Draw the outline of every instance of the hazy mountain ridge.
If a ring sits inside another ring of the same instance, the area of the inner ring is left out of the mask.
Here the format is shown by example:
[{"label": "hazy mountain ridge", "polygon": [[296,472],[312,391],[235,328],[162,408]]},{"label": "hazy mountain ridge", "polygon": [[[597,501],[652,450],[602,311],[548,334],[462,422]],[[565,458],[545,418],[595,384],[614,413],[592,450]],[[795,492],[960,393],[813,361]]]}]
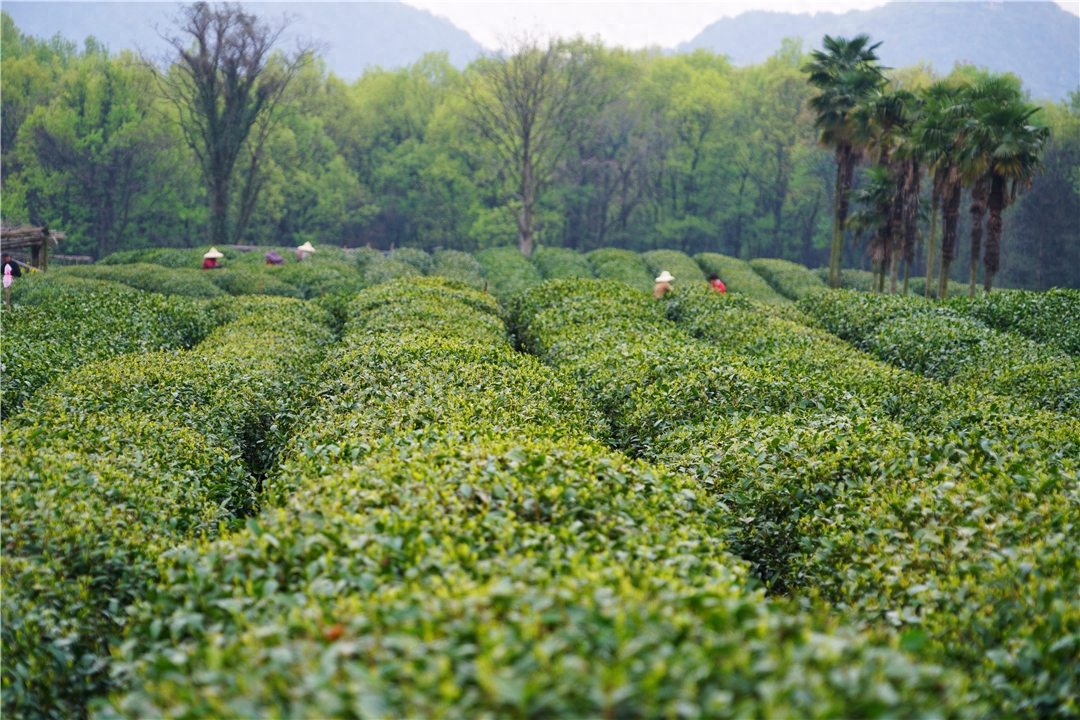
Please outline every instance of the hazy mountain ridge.
[{"label": "hazy mountain ridge", "polygon": [[[321,45],[327,66],[337,75],[347,80],[356,79],[368,66],[399,67],[413,63],[429,52],[447,51],[451,63],[462,68],[484,50],[467,32],[458,28],[446,19],[398,2],[273,2],[269,3],[245,3],[247,8],[268,19],[289,18],[291,22],[282,42],[287,46],[293,38],[314,40]],[[167,48],[155,28],[166,29],[180,7],[180,3],[140,2],[2,2],[2,9],[10,15],[22,32],[39,37],[50,37],[59,31],[62,36],[81,44],[90,34],[114,51],[138,47],[155,56]]]},{"label": "hazy mountain ridge", "polygon": [[701,48],[728,55],[737,65],[760,62],[775,52],[786,37],[803,37],[804,49],[819,47],[824,34],[850,37],[862,32],[883,43],[878,51],[885,65],[899,67],[929,60],[939,72],[946,72],[958,61],[1019,75],[1036,98],[1061,99],[1080,85],[1080,18],[1051,2],[893,2],[871,10],[836,13],[800,14],[754,11],[716,21],[688,42],[677,46],[677,52],[689,52]]}]

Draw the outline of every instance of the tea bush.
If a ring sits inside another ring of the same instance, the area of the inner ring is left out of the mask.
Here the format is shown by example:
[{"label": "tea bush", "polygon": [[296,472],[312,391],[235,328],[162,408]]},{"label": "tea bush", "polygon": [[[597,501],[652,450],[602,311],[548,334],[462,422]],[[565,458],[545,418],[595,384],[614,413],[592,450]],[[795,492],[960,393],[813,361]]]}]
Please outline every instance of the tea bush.
[{"label": "tea bush", "polygon": [[794,300],[825,292],[828,288],[818,275],[804,266],[784,260],[760,258],[750,261],[751,268],[767,282],[777,292],[784,297]]},{"label": "tea bush", "polygon": [[301,296],[301,292],[297,288],[266,272],[241,268],[230,268],[216,269],[208,273],[209,279],[218,287],[231,295],[268,295],[297,298]]},{"label": "tea bush", "polygon": [[127,610],[156,581],[158,556],[186,539],[215,536],[222,525],[255,512],[261,479],[276,468],[277,456],[306,397],[314,394],[309,375],[330,339],[322,311],[291,299],[251,297],[216,301],[207,310],[223,323],[191,351],[131,354],[88,364],[67,374],[28,401],[18,416],[4,421],[3,513],[3,700],[5,712],[24,717],[74,717],[83,715],[86,701],[112,687],[109,646],[116,643],[128,620]]},{"label": "tea bush", "polygon": [[[364,267],[363,276],[363,286],[376,285],[399,278],[422,275],[420,271],[413,265],[389,259],[383,259],[378,261],[370,262]],[[317,273],[317,268],[312,270]]]},{"label": "tea bush", "polygon": [[654,250],[640,254],[643,260],[654,278],[660,275],[663,271],[667,271],[675,277],[675,282],[685,284],[696,281],[704,281],[706,277],[701,268],[695,261],[684,253],[673,250]]},{"label": "tea bush", "polygon": [[716,273],[724,284],[728,292],[737,293],[764,302],[781,304],[791,302],[786,298],[779,294],[744,261],[716,253],[700,253],[693,258],[706,274]]},{"label": "tea bush", "polygon": [[423,250],[415,248],[399,248],[387,255],[388,259],[411,265],[417,269],[422,274],[430,274],[433,269],[434,264],[432,256]]},{"label": "tea bush", "polygon": [[542,281],[540,274],[534,265],[515,247],[499,247],[486,249],[476,254],[476,258],[483,268],[485,278],[489,281],[489,290],[499,298],[509,298]]},{"label": "tea bush", "polygon": [[542,247],[537,249],[532,258],[533,264],[537,267],[544,279],[593,278],[595,274],[586,256],[572,249],[555,247]]},{"label": "tea bush", "polygon": [[853,632],[772,604],[744,586],[744,568],[722,551],[723,508],[683,479],[618,456],[588,436],[605,423],[573,386],[532,358],[513,352],[492,299],[463,287],[428,280],[378,287],[357,298],[345,334],[346,347],[322,367],[330,381],[310,432],[297,439],[282,475],[288,497],[228,537],[175,549],[163,559],[163,585],[136,612],[120,657],[133,690],[100,711],[100,716],[329,716],[364,713],[387,717],[454,716],[696,716],[963,715],[969,711],[962,677],[916,663]]},{"label": "tea bush", "polygon": [[477,260],[467,253],[454,250],[444,250],[436,253],[430,274],[461,282],[472,287],[480,289],[484,287],[483,268]]},{"label": "tea bush", "polygon": [[618,281],[638,290],[651,293],[654,283],[654,278],[642,258],[632,251],[615,248],[602,248],[589,252],[586,256],[593,268],[598,278],[613,281]]},{"label": "tea bush", "polygon": [[1017,333],[1035,341],[1052,345],[1074,356],[1080,355],[1080,290],[1053,288],[1046,291],[1008,290],[987,295],[981,293],[970,299],[966,296],[948,297],[947,305],[958,312],[978,320],[999,331]]},{"label": "tea bush", "polygon": [[53,269],[49,272],[59,275],[118,282],[140,290],[168,295],[180,295],[195,298],[213,298],[226,294],[215,285],[208,276],[208,272],[194,269],[169,269],[158,265],[142,263],[120,265],[76,265]]},{"label": "tea bush", "polygon": [[[382,275],[374,275],[371,281],[350,261],[323,259],[316,261],[314,256],[302,262],[288,262],[281,266],[266,266],[263,272],[272,278],[296,288],[303,299],[313,299],[325,294],[352,293],[358,292]],[[414,274],[410,266],[406,266],[408,274]]]},{"label": "tea bush", "polygon": [[138,353],[191,347],[200,341],[214,324],[213,319],[198,302],[182,297],[142,293],[115,283],[71,278],[50,272],[23,279],[15,283],[17,302],[11,311],[2,311],[3,342],[0,346],[0,383],[4,418],[9,418],[37,389],[63,374],[90,362],[126,353]]},{"label": "tea bush", "polygon": [[844,291],[808,298],[799,305],[821,327],[891,363],[945,381],[968,384],[1005,395],[1015,395],[1045,408],[1069,412],[1080,405],[1080,368],[1075,360],[1067,355],[1019,336],[992,330],[980,322],[960,315],[949,307],[942,307],[924,299],[862,294]]},{"label": "tea bush", "polygon": [[727,527],[726,540],[774,590],[825,599],[881,637],[896,637],[922,657],[970,672],[995,714],[1035,716],[1070,712],[1078,692],[1077,657],[1071,640],[1080,628],[1080,544],[1071,532],[1080,519],[1076,480],[1080,448],[1080,423],[1074,418],[1043,411],[968,387],[950,388],[874,361],[816,331],[770,315],[748,299],[680,288],[666,304],[667,314],[700,340],[678,332],[658,313],[659,305],[580,283],[574,287],[541,287],[528,292],[513,308],[520,338],[552,366],[568,369],[608,415],[614,437],[627,448],[699,479],[739,520]]}]

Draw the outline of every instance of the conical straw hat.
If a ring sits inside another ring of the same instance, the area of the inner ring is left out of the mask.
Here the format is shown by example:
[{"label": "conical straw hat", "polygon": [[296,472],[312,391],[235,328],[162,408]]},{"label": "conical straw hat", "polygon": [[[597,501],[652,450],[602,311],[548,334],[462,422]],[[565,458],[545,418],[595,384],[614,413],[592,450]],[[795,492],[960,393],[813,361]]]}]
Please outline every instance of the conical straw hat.
[{"label": "conical straw hat", "polygon": [[310,242],[306,242],[297,248],[298,251],[309,252],[316,252],[316,249],[312,246]]},{"label": "conical straw hat", "polygon": [[666,270],[661,273],[661,275],[655,279],[655,282],[660,283],[665,283],[674,281],[676,279]]},{"label": "conical straw hat", "polygon": [[216,259],[224,257],[222,253],[218,251],[215,247],[211,247],[209,251],[203,255],[204,259]]}]

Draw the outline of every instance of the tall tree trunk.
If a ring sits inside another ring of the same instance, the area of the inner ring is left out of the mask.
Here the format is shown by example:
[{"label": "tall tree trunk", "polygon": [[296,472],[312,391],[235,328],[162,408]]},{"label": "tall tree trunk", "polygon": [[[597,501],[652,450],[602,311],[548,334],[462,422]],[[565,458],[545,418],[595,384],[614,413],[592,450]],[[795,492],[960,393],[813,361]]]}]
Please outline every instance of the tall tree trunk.
[{"label": "tall tree trunk", "polygon": [[938,283],[938,300],[947,300],[950,265],[955,256],[955,249],[958,225],[962,185],[957,172],[953,170],[945,193],[946,197],[943,212],[942,243],[942,263]]},{"label": "tall tree trunk", "polygon": [[228,241],[228,228],[229,188],[227,178],[225,182],[215,183],[210,191],[211,227],[211,245],[225,245]]},{"label": "tall tree trunk", "polygon": [[834,219],[830,253],[829,278],[828,284],[832,288],[840,287],[837,277],[838,259],[838,249],[842,236],[840,228],[840,200],[843,172],[843,162],[842,151],[839,147],[836,154],[837,172],[835,186],[834,209]]},{"label": "tall tree trunk", "polygon": [[890,162],[889,173],[894,185],[894,193],[889,212],[886,251],[890,266],[890,294],[895,295],[897,291],[898,274],[902,249],[903,224],[904,216],[907,162],[895,160]]},{"label": "tall tree trunk", "polygon": [[934,193],[932,200],[932,207],[929,238],[927,244],[927,270],[924,296],[928,299],[932,297],[934,282],[934,270],[936,259],[936,233],[937,219],[940,201],[940,195]]},{"label": "tall tree trunk", "polygon": [[989,215],[989,220],[987,224],[984,264],[984,293],[991,293],[993,277],[999,269],[1000,251],[1000,245],[1003,227],[1002,213],[1005,206],[1005,180],[1003,176],[994,173],[991,183],[988,201]]},{"label": "tall tree trunk", "polygon": [[983,232],[983,219],[987,209],[987,197],[989,190],[988,178],[984,176],[976,181],[972,187],[972,203],[970,209],[972,218],[970,271],[968,296],[973,298],[975,294],[979,259]]},{"label": "tall tree trunk", "polygon": [[522,202],[522,209],[519,215],[519,249],[527,257],[531,257],[533,249],[533,226],[535,198],[534,193],[533,171],[531,160],[528,155],[528,146],[526,142],[526,152],[522,170],[521,196]]},{"label": "tall tree trunk", "polygon": [[918,210],[921,181],[921,170],[917,159],[909,159],[905,165],[903,204],[903,246],[904,270],[903,295],[908,295],[908,286],[911,269],[915,259],[915,249],[918,232]]}]

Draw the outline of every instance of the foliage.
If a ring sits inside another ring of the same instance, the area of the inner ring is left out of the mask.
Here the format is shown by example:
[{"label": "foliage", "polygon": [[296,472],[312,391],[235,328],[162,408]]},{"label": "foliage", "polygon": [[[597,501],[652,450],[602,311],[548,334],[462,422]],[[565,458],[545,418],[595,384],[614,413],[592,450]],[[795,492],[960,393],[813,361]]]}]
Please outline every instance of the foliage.
[{"label": "foliage", "polygon": [[641,254],[641,258],[655,278],[665,271],[671,273],[675,278],[677,282],[685,283],[705,280],[705,275],[697,263],[684,253],[672,250],[653,250]]},{"label": "foliage", "polygon": [[484,276],[490,284],[491,292],[498,297],[509,299],[543,280],[536,268],[517,248],[511,247],[488,248],[476,254],[476,259],[483,268]]},{"label": "foliage", "polygon": [[604,248],[590,252],[587,256],[595,271],[597,277],[602,279],[621,282],[634,288],[646,292],[651,292],[653,287],[653,277],[643,260],[635,253],[625,250],[613,248]]},{"label": "foliage", "polygon": [[417,276],[421,274],[415,265],[405,263],[390,259],[369,263],[364,267],[363,278],[364,283],[369,286],[387,282],[394,279],[404,277]]},{"label": "foliage", "polygon": [[398,248],[391,253],[388,257],[392,260],[412,265],[422,274],[430,274],[434,264],[432,256],[422,250],[414,248]]},{"label": "foliage", "polygon": [[[355,300],[343,348],[320,369],[333,385],[314,415],[321,420],[297,439],[281,474],[290,493],[243,528],[216,540],[179,546],[164,558],[165,583],[134,612],[119,671],[133,681],[132,690],[114,701],[104,716],[273,714],[336,715],[357,704],[386,716],[545,714],[582,716],[667,713],[675,706],[723,716],[740,709],[764,715],[853,714],[966,714],[962,678],[913,662],[897,651],[869,645],[864,637],[770,602],[743,587],[742,565],[722,552],[720,506],[685,480],[612,453],[586,434],[604,423],[574,387],[534,358],[514,353],[491,298],[454,284],[427,278],[373,288]],[[610,673],[615,670],[622,690],[611,696]]]},{"label": "foliage", "polygon": [[576,251],[566,248],[541,246],[534,254],[531,259],[545,280],[575,278],[591,278],[595,275],[587,257]]},{"label": "foliage", "polygon": [[706,274],[716,273],[724,284],[727,291],[744,295],[759,301],[773,303],[787,303],[787,299],[774,290],[744,261],[716,253],[700,253],[693,258]]},{"label": "foliage", "polygon": [[777,292],[781,295],[792,300],[796,300],[824,292],[826,285],[815,272],[808,269],[804,266],[778,259],[757,259],[750,261],[751,268],[760,276]]},{"label": "foliage", "polygon": [[215,285],[231,295],[271,295],[296,298],[301,297],[301,292],[295,287],[267,273],[243,268],[222,268],[208,273],[208,277]]},{"label": "foliage", "polygon": [[464,252],[453,250],[438,251],[434,256],[433,267],[430,274],[461,282],[472,287],[479,288],[484,288],[483,267],[475,258]]},{"label": "foliage", "polygon": [[1050,346],[1042,345],[1019,336],[992,330],[979,321],[961,316],[948,307],[938,307],[922,299],[859,294],[847,291],[807,297],[799,307],[820,326],[885,361],[943,381],[964,383],[1005,395],[1015,395],[1047,408],[1067,412],[1074,410],[1080,401],[1080,369],[1074,359]]},{"label": "foliage", "polygon": [[9,418],[41,386],[90,362],[128,353],[140,353],[192,347],[213,327],[213,320],[201,306],[186,298],[140,293],[115,283],[84,280],[50,273],[31,276],[15,283],[13,310],[3,312],[2,367],[0,371],[4,417]]},{"label": "foliage", "polygon": [[[518,336],[550,365],[567,370],[609,417],[615,441],[693,476],[717,494],[737,521],[726,531],[730,549],[754,564],[755,572],[775,589],[823,599],[879,637],[893,637],[918,656],[971,672],[977,692],[997,714],[1035,716],[1067,711],[1076,692],[1075,654],[1067,641],[1080,627],[1078,544],[1067,532],[1080,518],[1074,487],[1080,451],[1080,428],[1075,419],[988,394],[977,384],[948,386],[881,363],[822,333],[779,316],[776,308],[691,287],[676,289],[665,311],[679,326],[674,328],[646,297],[634,302],[613,288],[582,283],[536,287],[514,305]],[[839,292],[815,296],[814,302],[844,296],[898,306],[904,299]]]},{"label": "foliage", "polygon": [[168,269],[161,266],[144,263],[135,263],[123,265],[78,265],[59,268],[50,271],[58,275],[118,282],[140,290],[168,295],[180,295],[195,298],[214,298],[225,294],[209,278],[209,271],[189,269]]},{"label": "foliage", "polygon": [[965,297],[949,297],[948,306],[965,315],[974,318],[999,331],[1017,333],[1038,342],[1052,345],[1073,356],[1080,356],[1080,294],[1076,291],[1055,288],[1044,292],[1018,290],[980,295],[973,299]]},{"label": "foliage", "polygon": [[[223,525],[253,512],[261,477],[276,467],[277,455],[310,386],[307,376],[329,338],[322,313],[293,299],[253,298],[213,300],[207,309],[223,323],[191,351],[132,354],[86,364],[49,385],[4,424],[5,460],[2,477],[4,494],[3,647],[8,659],[2,667],[5,711],[24,717],[72,717],[84,714],[86,700],[114,687],[109,668],[110,650],[127,624],[126,607],[143,595],[157,578],[158,555],[188,538],[213,537]],[[162,301],[161,296],[120,291],[114,302],[135,314],[141,303]]]}]

